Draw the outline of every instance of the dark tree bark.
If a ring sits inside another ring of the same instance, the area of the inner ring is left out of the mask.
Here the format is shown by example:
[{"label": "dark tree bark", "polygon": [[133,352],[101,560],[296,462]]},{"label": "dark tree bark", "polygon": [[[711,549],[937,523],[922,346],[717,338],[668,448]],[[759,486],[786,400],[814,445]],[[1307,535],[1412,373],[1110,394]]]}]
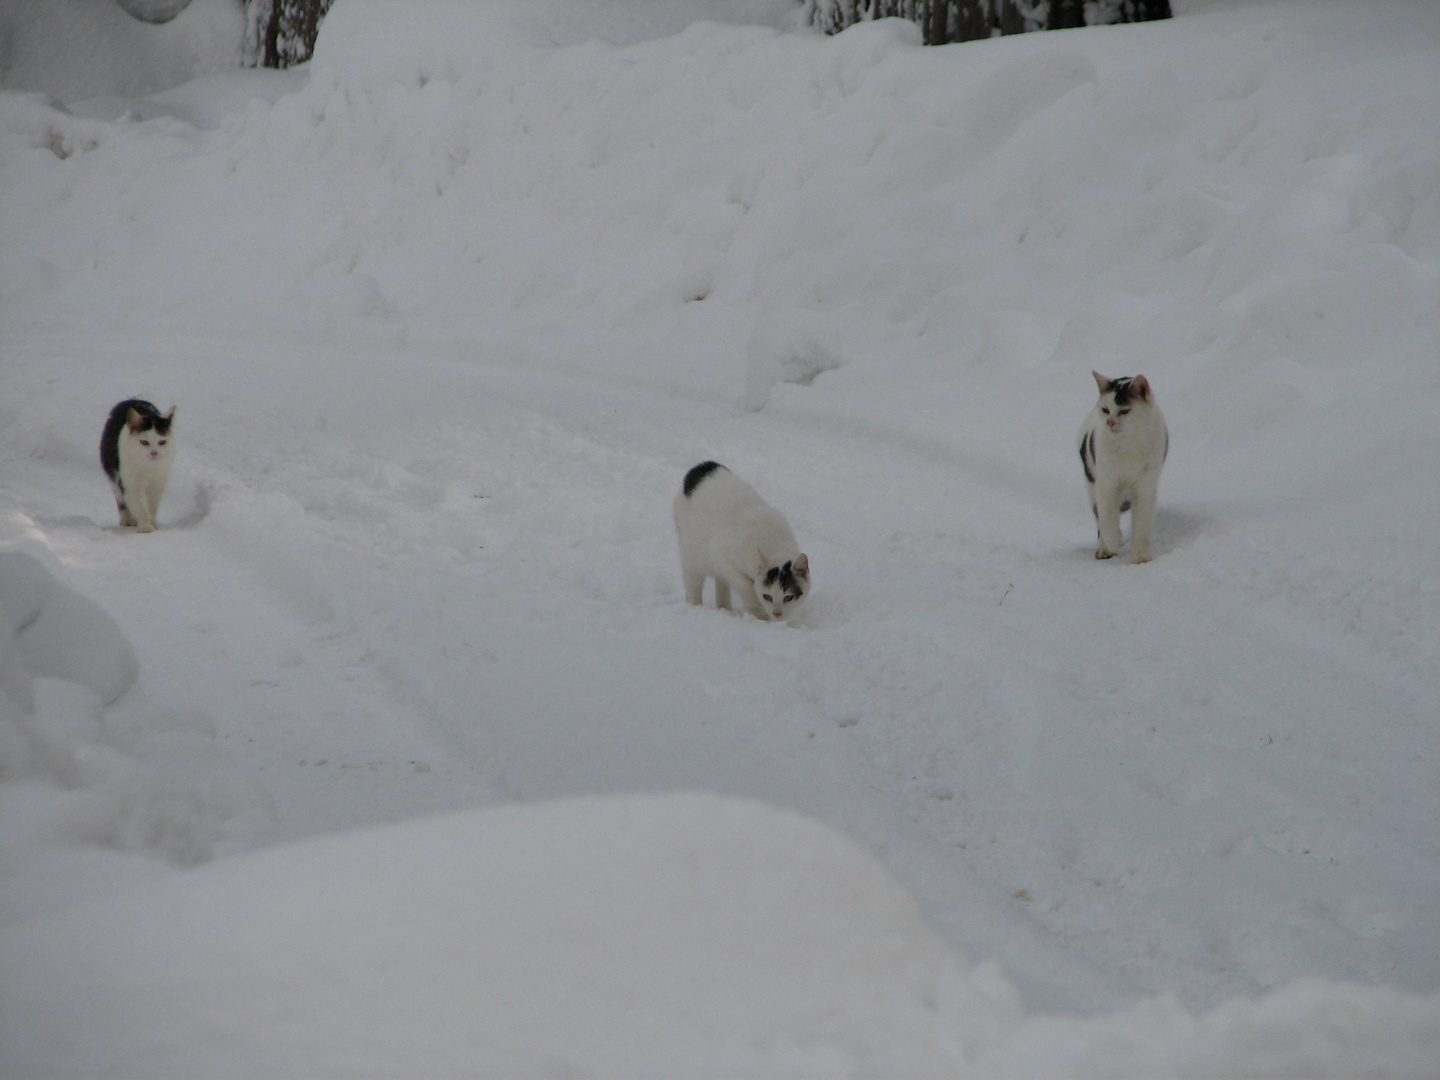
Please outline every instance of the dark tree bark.
[{"label": "dark tree bark", "polygon": [[247,16],[247,39],[245,45],[245,56],[253,66],[282,69],[307,61],[312,54],[321,23],[334,0],[245,0]]},{"label": "dark tree bark", "polygon": [[1046,29],[1066,29],[1086,26],[1086,17],[1084,0],[1053,0],[1049,5],[1049,11],[1046,25]]},{"label": "dark tree bark", "polygon": [[1093,0],[1088,4],[1083,0],[807,0],[811,24],[829,34],[837,33],[858,22],[889,17],[907,18],[921,27],[924,43],[933,45],[1045,29],[1071,28],[1097,24],[1145,21],[1171,17],[1170,0]]}]

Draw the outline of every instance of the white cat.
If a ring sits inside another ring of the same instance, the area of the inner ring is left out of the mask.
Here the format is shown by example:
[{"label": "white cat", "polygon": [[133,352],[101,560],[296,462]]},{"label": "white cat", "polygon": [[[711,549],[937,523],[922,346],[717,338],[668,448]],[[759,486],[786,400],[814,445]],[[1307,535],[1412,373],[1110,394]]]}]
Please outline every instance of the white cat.
[{"label": "white cat", "polygon": [[117,404],[112,410],[103,431],[100,449],[102,466],[114,489],[121,526],[134,526],[141,534],[155,531],[158,508],[168,478],[174,447],[171,425],[175,414],[175,407],[162,416],[151,402],[138,399],[128,399]]},{"label": "white cat", "polygon": [[1097,560],[1113,557],[1122,545],[1120,513],[1131,510],[1131,562],[1140,564],[1150,560],[1149,545],[1156,511],[1159,476],[1169,448],[1168,430],[1148,380],[1142,375],[1111,380],[1093,371],[1100,393],[1099,401],[1079,429],[1079,450],[1098,533]]},{"label": "white cat", "polygon": [[673,506],[686,598],[691,604],[701,605],[705,578],[714,578],[716,607],[730,609],[733,593],[746,611],[758,618],[768,620],[786,619],[797,611],[811,584],[808,557],[800,551],[784,514],[764,502],[757,492],[723,466],[708,460],[689,470]]}]

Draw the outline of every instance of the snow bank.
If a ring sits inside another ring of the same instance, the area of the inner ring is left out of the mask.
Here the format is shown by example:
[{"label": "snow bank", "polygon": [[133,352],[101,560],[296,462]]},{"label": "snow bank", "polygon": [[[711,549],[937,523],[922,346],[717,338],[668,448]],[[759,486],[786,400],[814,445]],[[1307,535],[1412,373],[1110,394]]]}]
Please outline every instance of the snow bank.
[{"label": "snow bank", "polygon": [[705,796],[678,795],[569,801],[485,811],[299,844],[239,857],[0,935],[0,963],[9,974],[0,993],[0,1051],[7,1074],[246,1075],[735,1075],[954,1074],[967,1046],[992,1046],[1017,1019],[1014,996],[993,971],[974,976],[924,924],[913,902],[871,859],[831,830],[772,807]]},{"label": "snow bank", "polygon": [[1039,1019],[1024,1023],[1004,1051],[980,1063],[980,1075],[1032,1077],[1189,1077],[1231,1080],[1285,1077],[1308,1080],[1365,1076],[1433,1078],[1440,1048],[1440,997],[1418,998],[1388,990],[1317,981],[1297,983],[1255,1001],[1235,1000],[1196,1016],[1172,998],[1151,999],[1112,1016],[1082,1021]]},{"label": "snow bank", "polygon": [[132,19],[114,0],[0,0],[0,88],[43,92],[70,103],[100,97],[135,98],[160,92],[199,77],[230,70],[239,65],[244,29],[244,7],[233,0],[194,0],[180,15],[160,26]]},{"label": "snow bank", "polygon": [[133,649],[115,622],[93,603],[62,584],[36,558],[17,550],[0,551],[0,821],[0,858],[6,868],[4,889],[0,889],[0,923],[12,921],[89,892],[91,872],[78,864],[77,852],[103,850],[154,855],[183,865],[209,859],[226,823],[245,814],[264,814],[265,795],[215,746],[213,729],[204,715],[149,706],[136,684],[140,669]]},{"label": "snow bank", "polygon": [[0,932],[0,1065],[11,1075],[278,1076],[294,1075],[911,1076],[1428,1076],[1440,1049],[1440,1000],[1331,984],[1299,984],[1256,1003],[1234,1002],[1197,1018],[1172,999],[1146,1002],[1116,1016],[1087,1021],[1024,1019],[1016,994],[993,967],[971,970],[925,924],[911,898],[868,857],[827,827],[766,805],[699,794],[566,800],[474,812],[295,844],[228,860]]}]

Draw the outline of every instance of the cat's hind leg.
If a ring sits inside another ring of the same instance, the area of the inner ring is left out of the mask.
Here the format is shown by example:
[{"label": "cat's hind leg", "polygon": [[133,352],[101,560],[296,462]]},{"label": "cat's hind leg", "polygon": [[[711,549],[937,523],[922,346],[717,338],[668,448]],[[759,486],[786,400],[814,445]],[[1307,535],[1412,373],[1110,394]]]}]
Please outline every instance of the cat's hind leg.
[{"label": "cat's hind leg", "polygon": [[128,507],[125,493],[123,487],[118,483],[112,481],[112,487],[115,496],[119,518],[120,527],[134,527],[136,522]]},{"label": "cat's hind leg", "polygon": [[715,579],[715,595],[717,608],[726,609],[731,609],[731,599],[729,583],[722,577],[717,576]]},{"label": "cat's hind leg", "polygon": [[1113,557],[1122,545],[1122,536],[1120,522],[1120,497],[1118,491],[1100,492],[1091,505],[1096,517],[1098,539],[1096,553],[1096,559],[1107,559]]},{"label": "cat's hind leg", "polygon": [[694,572],[690,568],[681,566],[687,602],[696,606],[702,605],[705,574]]}]

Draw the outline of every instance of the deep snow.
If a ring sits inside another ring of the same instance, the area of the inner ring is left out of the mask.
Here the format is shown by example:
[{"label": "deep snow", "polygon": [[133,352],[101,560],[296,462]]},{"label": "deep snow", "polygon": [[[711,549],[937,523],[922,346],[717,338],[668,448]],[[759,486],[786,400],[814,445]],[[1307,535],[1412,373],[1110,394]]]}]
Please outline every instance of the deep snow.
[{"label": "deep snow", "polygon": [[[228,72],[209,37],[226,5],[199,0],[144,51],[79,28],[100,2],[6,3],[0,15],[9,54],[0,101],[0,635],[0,950],[6,969],[0,1040],[8,1071],[225,1073],[665,1071],[1184,1075],[1435,1075],[1440,1053],[1437,471],[1440,460],[1440,10],[1425,2],[1197,4],[1172,21],[921,49],[904,23],[869,24],[828,40],[795,28],[783,3],[340,3],[307,71]],[[816,570],[804,625],[771,626],[684,604],[668,507],[686,467],[720,459],[787,513]],[[1098,563],[1072,433],[1094,398],[1090,372],[1149,375],[1172,428],[1152,564]],[[119,531],[94,448],[109,405],[134,393],[178,408],[176,471],[154,536]],[[494,994],[544,1034],[500,1046],[483,1025],[436,1042],[415,1025],[433,983],[457,1011],[505,1029]],[[583,970],[612,986],[636,950],[668,975],[643,986],[605,1045],[577,1035],[609,1022],[612,990],[554,996]],[[542,859],[486,918],[465,890]],[[557,891],[596,898],[584,934],[546,907]],[[811,952],[819,925],[845,944],[833,975],[817,976]],[[772,962],[737,973],[722,963],[741,943]],[[620,864],[660,908],[609,887]],[[106,962],[81,995],[66,992],[102,945]],[[139,60],[97,86],[123,46]]]}]

